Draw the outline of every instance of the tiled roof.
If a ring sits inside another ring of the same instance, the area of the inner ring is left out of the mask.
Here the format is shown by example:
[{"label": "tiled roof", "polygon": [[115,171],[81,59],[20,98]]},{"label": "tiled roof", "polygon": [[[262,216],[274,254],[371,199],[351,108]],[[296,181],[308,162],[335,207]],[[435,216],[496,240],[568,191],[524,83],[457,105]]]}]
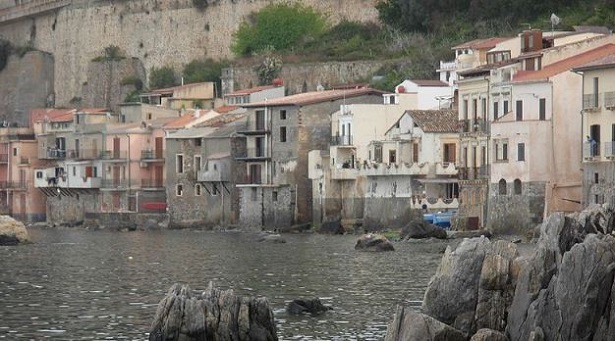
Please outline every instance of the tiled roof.
[{"label": "tiled roof", "polygon": [[568,71],[580,66],[602,58],[615,53],[615,44],[607,44],[600,47],[577,55],[548,65],[537,71],[519,71],[513,78],[514,82],[545,80],[563,72]]},{"label": "tiled roof", "polygon": [[448,83],[438,80],[410,80],[414,83],[420,86],[429,87],[445,87],[449,86]]},{"label": "tiled roof", "polygon": [[235,110],[239,108],[240,107],[236,106],[224,105],[226,106],[222,106],[212,109],[216,112],[222,114],[228,113]]},{"label": "tiled roof", "polygon": [[[32,109],[30,112],[31,122],[40,122],[45,121],[52,122],[50,121],[59,122],[63,122],[63,119],[70,117],[70,119],[65,120],[67,121],[72,120],[72,116],[76,110],[72,109],[63,109],[41,108],[36,109]],[[58,119],[63,116],[62,120],[58,121],[55,119]]]},{"label": "tiled roof", "polygon": [[106,108],[83,108],[78,110],[77,111],[77,112],[87,114],[105,114],[110,111]]},{"label": "tiled roof", "polygon": [[165,124],[164,123],[164,128],[169,129],[179,129],[184,128],[191,122],[199,118],[190,113],[187,113],[182,116],[175,118],[171,121]]},{"label": "tiled roof", "polygon": [[490,49],[494,47],[499,43],[510,39],[512,39],[508,37],[491,37],[493,38],[479,39],[474,40],[452,47],[453,50],[459,49],[463,49],[467,48],[474,49]]},{"label": "tiled roof", "polygon": [[246,89],[238,90],[233,92],[226,95],[224,95],[228,97],[233,96],[240,96],[247,95],[258,92],[270,89],[276,88],[278,86],[270,85],[266,85],[262,86],[258,86]]},{"label": "tiled roof", "polygon": [[382,91],[369,88],[361,88],[357,89],[335,90],[316,91],[303,93],[254,103],[243,105],[247,107],[284,106],[291,105],[301,106],[324,102],[366,95],[381,95],[387,93]]},{"label": "tiled roof", "polygon": [[583,71],[595,69],[611,68],[615,67],[615,53],[614,53],[601,58],[600,58],[588,63],[579,66],[575,68],[574,69],[574,70]]},{"label": "tiled roof", "polygon": [[458,114],[456,110],[409,110],[405,112],[412,117],[415,124],[425,132],[438,133],[454,133],[458,132]]}]

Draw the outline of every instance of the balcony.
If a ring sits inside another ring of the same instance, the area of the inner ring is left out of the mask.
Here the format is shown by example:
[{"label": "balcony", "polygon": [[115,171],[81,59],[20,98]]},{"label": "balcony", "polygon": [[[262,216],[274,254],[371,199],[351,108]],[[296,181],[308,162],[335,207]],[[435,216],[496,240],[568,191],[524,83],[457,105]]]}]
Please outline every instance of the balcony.
[{"label": "balcony", "polygon": [[415,196],[413,196],[410,201],[410,207],[414,209],[423,209],[425,208],[429,211],[455,210],[459,208],[459,202],[457,198],[418,198]]},{"label": "balcony", "polygon": [[615,110],[615,92],[605,92],[604,95],[604,105],[606,109],[611,110]]},{"label": "balcony", "polygon": [[160,150],[154,150],[149,149],[145,150],[142,150],[141,153],[140,160],[143,162],[150,162],[164,160],[163,152]]},{"label": "balcony", "polygon": [[359,169],[355,168],[354,168],[335,167],[331,169],[331,178],[335,180],[355,180],[359,174]]},{"label": "balcony", "polygon": [[7,164],[8,162],[8,153],[2,153],[4,154],[0,154],[0,164]]},{"label": "balcony", "polygon": [[197,181],[202,182],[228,182],[232,179],[230,179],[230,175],[225,172],[221,172],[218,170],[203,170],[198,172],[197,177]]},{"label": "balcony", "polygon": [[97,177],[64,176],[60,177],[49,176],[47,177],[38,179],[35,179],[35,187],[40,188],[50,188],[54,187],[61,188],[88,189],[97,189],[101,187],[101,178]]},{"label": "balcony", "polygon": [[479,167],[460,167],[458,170],[458,178],[462,180],[471,180],[484,179],[488,179],[490,175],[490,165],[483,165]]},{"label": "balcony", "polygon": [[253,160],[258,161],[270,159],[270,156],[268,152],[265,148],[258,148],[254,147],[256,148],[247,148],[246,153],[243,155],[238,155],[237,158],[239,160]]},{"label": "balcony", "polygon": [[436,175],[442,175],[455,176],[459,173],[458,172],[457,168],[454,162],[445,162],[441,163],[436,163]]},{"label": "balcony", "polygon": [[115,151],[107,150],[105,151],[101,151],[99,155],[99,159],[104,160],[127,160],[128,155],[127,151]]},{"label": "balcony", "polygon": [[0,189],[5,190],[9,189],[16,190],[25,190],[27,187],[27,182],[23,181],[0,181]]},{"label": "balcony", "polygon": [[163,181],[159,179],[141,179],[141,188],[146,189],[160,189],[165,187]]},{"label": "balcony", "polygon": [[67,150],[66,153],[66,158],[70,159],[85,160],[94,160],[99,158],[101,153],[99,150],[95,149],[75,149],[73,150]]},{"label": "balcony", "polygon": [[44,159],[49,159],[62,160],[66,158],[66,150],[54,148],[48,148],[46,152],[43,156]]},{"label": "balcony", "polygon": [[604,157],[610,160],[615,160],[615,141],[609,141],[603,143],[604,149]]},{"label": "balcony", "polygon": [[101,189],[114,190],[127,190],[133,183],[136,184],[141,182],[137,180],[130,181],[129,179],[102,179],[101,184]]},{"label": "balcony", "polygon": [[331,146],[353,146],[353,136],[351,135],[344,135],[342,136],[332,136],[331,139]]},{"label": "balcony", "polygon": [[600,98],[602,94],[601,94],[595,93],[597,94],[584,94],[583,97],[583,107],[582,107],[584,111],[591,112],[597,111],[599,108]]},{"label": "balcony", "polygon": [[427,176],[432,168],[432,165],[428,163],[407,163],[393,164],[378,163],[374,164],[361,166],[359,175],[371,177],[384,176],[401,176],[420,175]]},{"label": "balcony", "polygon": [[583,143],[583,160],[588,161],[592,161],[600,158],[600,146],[598,143],[594,142],[587,142],[587,141]]},{"label": "balcony", "polygon": [[26,166],[30,164],[30,160],[29,158],[24,156],[20,156],[19,159],[19,164],[23,166]]}]

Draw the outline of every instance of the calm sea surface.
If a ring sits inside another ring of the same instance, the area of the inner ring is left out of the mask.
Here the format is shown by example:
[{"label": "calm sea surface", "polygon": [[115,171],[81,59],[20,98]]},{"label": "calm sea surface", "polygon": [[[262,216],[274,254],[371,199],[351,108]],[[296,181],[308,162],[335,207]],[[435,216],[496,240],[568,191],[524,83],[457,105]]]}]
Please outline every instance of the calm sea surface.
[{"label": "calm sea surface", "polygon": [[[401,242],[395,244],[396,251],[385,253],[364,253],[353,250],[357,236],[284,235],[287,244],[275,244],[256,241],[255,235],[247,233],[218,233],[191,231],[157,231],[122,233],[106,231],[58,230],[29,229],[34,244],[0,248],[0,339],[14,340],[18,339],[31,340],[49,339],[62,340],[146,340],[158,303],[173,283],[187,284],[197,291],[205,288],[210,281],[224,289],[233,288],[237,294],[267,297],[274,311],[280,340],[382,340],[386,332],[386,324],[392,320],[397,304],[419,307],[425,289],[441,258],[445,242]],[[315,297],[333,307],[333,311],[317,317],[287,315],[284,310],[286,303],[293,299]]]}]

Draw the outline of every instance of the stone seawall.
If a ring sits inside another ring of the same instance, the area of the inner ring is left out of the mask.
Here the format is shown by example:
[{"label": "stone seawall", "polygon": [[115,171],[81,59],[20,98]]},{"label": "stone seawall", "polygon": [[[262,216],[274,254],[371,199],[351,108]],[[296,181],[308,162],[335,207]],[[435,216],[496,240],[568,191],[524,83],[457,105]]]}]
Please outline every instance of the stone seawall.
[{"label": "stone seawall", "polygon": [[[111,45],[119,46],[127,58],[139,58],[146,70],[167,65],[180,69],[191,60],[206,57],[217,59],[230,57],[231,37],[245,17],[272,2],[268,0],[239,1],[235,0],[219,0],[202,11],[195,9],[191,0],[164,1],[158,0],[110,1],[92,1],[75,0],[72,4],[57,11],[5,24],[0,26],[0,36],[20,46],[30,43],[35,48],[52,54],[55,58],[55,73],[56,105],[65,105],[74,97],[82,97],[82,85],[87,82],[88,63],[94,58],[101,55],[104,47]],[[310,0],[300,2],[327,14],[333,23],[343,19],[366,21],[377,21],[377,11],[374,7],[376,0],[331,1]]]}]

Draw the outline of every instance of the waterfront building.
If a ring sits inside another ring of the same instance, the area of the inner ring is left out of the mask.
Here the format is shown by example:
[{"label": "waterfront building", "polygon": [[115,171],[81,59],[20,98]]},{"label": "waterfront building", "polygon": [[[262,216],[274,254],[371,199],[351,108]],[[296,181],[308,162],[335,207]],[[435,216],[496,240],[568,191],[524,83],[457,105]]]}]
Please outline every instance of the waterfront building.
[{"label": "waterfront building", "polygon": [[613,115],[615,108],[615,85],[612,81],[615,75],[615,52],[603,57],[576,67],[572,70],[583,77],[580,95],[576,101],[582,105],[581,117],[582,115],[582,135],[577,137],[576,141],[583,144],[581,165],[583,186],[581,201],[583,207],[594,204],[609,204],[612,208],[615,203],[615,122]]},{"label": "waterfront building", "polygon": [[245,154],[235,158],[245,162],[247,178],[246,184],[238,184],[241,211],[238,223],[244,226],[269,227],[286,227],[295,224],[306,224],[312,222],[312,183],[308,176],[308,153],[312,150],[327,150],[332,136],[331,123],[331,115],[344,104],[373,103],[381,103],[383,92],[367,88],[327,90],[303,93],[246,105],[247,111],[247,127],[238,133],[246,136],[247,149]]}]

